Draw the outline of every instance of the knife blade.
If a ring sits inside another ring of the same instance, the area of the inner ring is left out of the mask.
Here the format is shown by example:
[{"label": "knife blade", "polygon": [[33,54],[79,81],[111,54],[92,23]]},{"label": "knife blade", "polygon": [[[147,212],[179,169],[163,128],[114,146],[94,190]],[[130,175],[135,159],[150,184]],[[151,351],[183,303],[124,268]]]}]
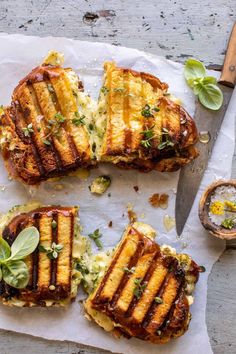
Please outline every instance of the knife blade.
[{"label": "knife blade", "polygon": [[212,111],[205,108],[198,101],[196,105],[195,116],[195,121],[199,132],[205,132],[206,136],[208,135],[210,140],[206,143],[198,141],[196,146],[199,151],[199,157],[192,162],[181,169],[178,183],[175,209],[176,229],[178,236],[180,236],[192,207],[203,176],[208,164],[213,148],[215,142],[225,115],[233,92],[233,88],[236,82],[236,24],[235,24],[232,31],[229,42],[224,63],[223,68],[219,82],[219,86],[223,93],[224,98],[222,106],[218,111]]}]

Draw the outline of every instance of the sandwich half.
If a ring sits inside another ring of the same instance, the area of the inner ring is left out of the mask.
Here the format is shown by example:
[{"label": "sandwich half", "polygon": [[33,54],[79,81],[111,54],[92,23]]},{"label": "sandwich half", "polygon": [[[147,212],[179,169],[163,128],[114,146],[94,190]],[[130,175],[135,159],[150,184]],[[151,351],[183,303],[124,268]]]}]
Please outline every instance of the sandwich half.
[{"label": "sandwich half", "polygon": [[[28,285],[23,289],[18,289],[8,285],[2,280],[0,283],[0,298],[3,304],[10,306],[27,307],[39,306],[43,307],[58,306],[63,306],[67,305],[76,297],[78,285],[80,281],[80,273],[76,271],[76,250],[81,240],[77,215],[78,209],[74,207],[48,206],[50,207],[39,207],[29,211],[30,207],[25,207],[16,208],[5,217],[4,221],[1,225],[3,239],[11,246],[18,234],[27,227],[34,226],[38,229],[40,236],[39,244],[36,250],[30,255],[25,260],[30,275]],[[58,252],[53,254],[53,250]]]},{"label": "sandwich half", "polygon": [[6,108],[0,120],[0,141],[4,159],[9,173],[15,178],[20,180],[27,184],[37,184],[52,177],[66,175],[70,171],[82,167],[87,167],[94,164],[92,146],[90,141],[89,128],[90,120],[93,114],[94,104],[91,98],[83,92],[83,85],[73,70],[69,68],[65,69],[61,66],[62,61],[60,55],[55,52],[50,52],[44,63],[34,69],[18,84],[13,93],[11,106]]},{"label": "sandwich half", "polygon": [[107,331],[112,333],[116,336],[134,337],[154,343],[166,343],[172,338],[178,337],[184,334],[188,328],[189,322],[191,317],[189,309],[190,305],[193,301],[192,293],[194,289],[201,269],[187,254],[177,254],[173,248],[166,246],[161,247],[152,240],[155,232],[149,225],[137,222],[128,227],[120,243],[116,249],[105,273],[94,291],[85,302],[85,308],[88,318],[93,320]]},{"label": "sandwich half", "polygon": [[143,171],[157,170],[160,171],[175,171],[198,156],[198,153],[194,146],[197,140],[197,130],[193,120],[180,104],[176,103],[167,92],[169,86],[152,75],[125,68],[117,67],[114,62],[106,62],[104,67],[105,71],[103,87],[101,89],[96,117],[96,125],[98,133],[99,142],[96,154],[99,161],[108,161],[113,163],[120,167],[127,168],[134,168]]}]

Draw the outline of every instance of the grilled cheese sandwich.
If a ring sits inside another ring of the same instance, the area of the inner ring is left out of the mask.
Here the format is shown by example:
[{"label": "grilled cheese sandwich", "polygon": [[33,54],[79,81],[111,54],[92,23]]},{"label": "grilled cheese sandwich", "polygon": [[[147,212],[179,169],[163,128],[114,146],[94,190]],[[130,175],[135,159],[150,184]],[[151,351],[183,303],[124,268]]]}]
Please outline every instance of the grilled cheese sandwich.
[{"label": "grilled cheese sandwich", "polygon": [[198,153],[194,146],[197,140],[197,131],[194,121],[182,107],[167,93],[168,85],[152,75],[125,68],[117,67],[114,62],[106,62],[104,66],[105,72],[103,85],[97,102],[83,92],[83,86],[73,69],[63,69],[61,56],[57,53],[51,52],[43,64],[36,68],[22,80],[14,90],[10,107],[6,107],[0,118],[0,144],[7,169],[12,177],[20,180],[27,184],[36,184],[53,177],[64,176],[81,167],[90,168],[100,162],[110,162],[121,168],[130,169],[137,169],[144,172],[154,170],[171,172],[178,169],[197,157]]},{"label": "grilled cheese sandwich", "polygon": [[188,327],[191,316],[189,311],[189,307],[192,300],[192,293],[199,276],[200,268],[189,256],[182,254],[176,254],[175,250],[167,246],[160,247],[153,240],[153,230],[148,225],[136,222],[128,227],[110,262],[104,275],[94,291],[84,303],[88,318],[93,320],[107,331],[119,337],[123,335],[128,338],[134,337],[155,343],[167,343],[171,338],[175,338],[184,334]]},{"label": "grilled cheese sandwich", "polygon": [[[49,206],[51,207],[39,207],[29,211],[29,208],[25,208],[26,212],[23,212],[24,208],[20,208],[21,212],[17,214],[17,208],[7,216],[4,219],[1,225],[2,235],[3,239],[11,245],[19,233],[25,228],[30,226],[34,226],[39,230],[40,238],[39,245],[32,255],[28,256],[25,260],[29,270],[30,278],[28,285],[25,289],[17,289],[10,286],[2,280],[0,283],[0,298],[5,305],[12,306],[26,307],[41,306],[64,306],[70,303],[76,297],[77,289],[81,279],[81,273],[76,270],[77,259],[79,258],[77,243],[81,244],[81,237],[79,233],[79,228],[77,214],[77,208],[72,207]],[[41,250],[50,248],[53,244],[60,245],[61,249],[56,257],[50,257],[50,254]],[[15,215],[10,222],[8,218]]]}]

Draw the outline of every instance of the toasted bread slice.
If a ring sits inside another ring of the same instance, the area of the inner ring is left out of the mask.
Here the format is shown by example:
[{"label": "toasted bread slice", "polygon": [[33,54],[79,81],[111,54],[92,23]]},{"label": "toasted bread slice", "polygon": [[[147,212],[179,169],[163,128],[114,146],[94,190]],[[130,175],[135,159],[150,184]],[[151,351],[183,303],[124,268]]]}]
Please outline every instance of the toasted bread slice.
[{"label": "toasted bread slice", "polygon": [[197,139],[197,130],[194,122],[185,110],[177,103],[166,97],[168,85],[162,82],[156,77],[149,74],[134,71],[129,69],[116,67],[115,63],[111,62],[106,62],[105,67],[104,84],[101,90],[98,106],[98,114],[96,118],[98,131],[101,137],[101,145],[97,152],[98,156],[98,160],[112,162],[123,168],[135,168],[145,171],[153,170],[166,171],[175,171],[198,156],[197,152],[193,146]]},{"label": "toasted bread slice", "polygon": [[1,145],[8,170],[10,174],[28,184],[36,184],[51,177],[64,175],[77,168],[90,166],[94,163],[92,149],[87,125],[93,113],[93,103],[89,96],[84,95],[82,84],[71,69],[65,69],[59,66],[44,64],[35,69],[21,81],[14,91],[11,106],[5,110],[5,114],[1,117],[0,126]]},{"label": "toasted bread slice", "polygon": [[[39,246],[32,255],[28,256],[25,261],[28,267],[30,274],[30,279],[26,289],[16,289],[8,285],[3,281],[0,282],[0,297],[5,305],[30,307],[35,306],[64,306],[70,303],[76,295],[77,291],[77,286],[74,282],[75,274],[74,270],[73,249],[79,237],[76,233],[77,208],[71,207],[53,207],[41,207],[32,211],[15,216],[5,228],[1,236],[11,245],[21,230],[29,226],[34,226],[39,230],[40,236]],[[53,242],[59,244],[63,247],[57,258],[52,258],[46,253],[42,252],[42,247],[46,248],[52,246]]]},{"label": "toasted bread slice", "polygon": [[159,247],[150,236],[150,226],[140,223],[135,223],[128,227],[121,242],[115,252],[105,274],[96,289],[89,297],[85,303],[87,314],[106,330],[116,335],[123,335],[127,337],[135,337],[155,343],[166,343],[173,337],[178,337],[186,332],[190,320],[189,303],[189,295],[193,290],[198,278],[200,267],[186,255],[178,254],[172,249],[167,246]]}]

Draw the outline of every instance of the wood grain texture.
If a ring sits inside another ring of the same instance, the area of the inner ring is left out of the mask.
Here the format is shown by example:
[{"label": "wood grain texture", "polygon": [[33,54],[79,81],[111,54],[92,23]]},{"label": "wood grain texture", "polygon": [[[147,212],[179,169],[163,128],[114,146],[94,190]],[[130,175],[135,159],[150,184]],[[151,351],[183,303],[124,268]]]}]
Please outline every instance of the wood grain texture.
[{"label": "wood grain texture", "polygon": [[[121,45],[131,47],[161,55],[173,60],[184,62],[187,57],[192,56],[202,60],[207,64],[223,64],[227,41],[236,17],[236,11],[235,0],[181,0],[120,0],[98,1],[81,0],[0,0],[0,32],[45,36],[49,35],[69,37],[84,40],[106,42],[116,45]],[[236,291],[236,240],[228,244],[229,248],[215,265],[209,280],[207,315],[207,324],[213,350],[215,354],[236,354],[236,339],[235,335],[236,319],[236,302],[234,298]],[[71,343],[62,343],[43,340],[0,330],[1,354],[14,354],[19,351],[28,354],[103,354],[108,352]],[[236,178],[236,157],[234,157],[232,177]]]}]

